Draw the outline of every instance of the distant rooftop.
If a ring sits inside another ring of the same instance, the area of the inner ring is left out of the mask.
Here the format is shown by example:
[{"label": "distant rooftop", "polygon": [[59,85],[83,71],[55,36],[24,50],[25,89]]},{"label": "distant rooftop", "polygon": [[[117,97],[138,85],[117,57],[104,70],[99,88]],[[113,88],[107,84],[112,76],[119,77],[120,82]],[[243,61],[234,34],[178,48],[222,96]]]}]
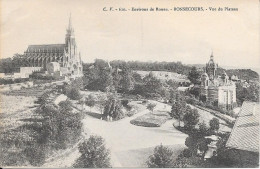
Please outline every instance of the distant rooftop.
[{"label": "distant rooftop", "polygon": [[46,50],[50,51],[57,50],[61,50],[63,51],[65,47],[65,44],[43,44],[39,45],[29,45],[27,49],[27,52],[31,52],[29,51],[36,52],[34,51],[38,52]]},{"label": "distant rooftop", "polygon": [[226,147],[255,152],[259,152],[259,128],[260,130],[259,123],[259,117],[260,107],[259,103],[245,101],[242,106],[237,119],[233,128],[230,136],[227,142]]}]

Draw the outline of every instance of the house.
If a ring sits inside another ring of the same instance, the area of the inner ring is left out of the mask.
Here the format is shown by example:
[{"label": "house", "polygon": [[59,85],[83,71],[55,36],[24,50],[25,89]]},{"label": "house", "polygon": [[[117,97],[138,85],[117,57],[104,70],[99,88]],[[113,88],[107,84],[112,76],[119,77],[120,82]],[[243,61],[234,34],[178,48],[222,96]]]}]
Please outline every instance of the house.
[{"label": "house", "polygon": [[226,147],[230,150],[235,150],[237,155],[239,156],[238,164],[239,163],[241,163],[243,167],[247,167],[250,166],[250,167],[259,165],[259,130],[259,117],[260,107],[259,103],[244,101],[243,104],[229,138],[226,144]]},{"label": "house", "polygon": [[236,88],[235,83],[231,80],[229,78],[225,71],[219,76],[218,74],[217,76],[217,71],[218,65],[215,63],[213,54],[211,54],[209,62],[206,65],[206,71],[202,74],[201,79],[201,83],[200,88],[201,92],[200,96],[200,100],[213,103],[215,105],[223,109],[230,110],[232,110],[236,105]]}]

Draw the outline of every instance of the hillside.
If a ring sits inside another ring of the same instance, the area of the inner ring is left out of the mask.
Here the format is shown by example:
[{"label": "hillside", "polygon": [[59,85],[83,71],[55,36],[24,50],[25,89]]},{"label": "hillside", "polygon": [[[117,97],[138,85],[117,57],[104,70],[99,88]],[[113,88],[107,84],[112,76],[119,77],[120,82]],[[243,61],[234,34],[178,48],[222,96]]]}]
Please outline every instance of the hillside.
[{"label": "hillside", "polygon": [[[131,61],[125,62],[127,61],[119,60],[114,60],[109,63],[113,67],[123,68],[122,67],[126,66],[136,71],[154,71],[173,72],[179,74],[185,75],[187,76],[190,71],[192,66],[196,66],[201,73],[205,69],[205,65],[201,64],[194,64],[185,65],[180,62],[149,62]],[[250,69],[223,69],[224,68],[219,67],[217,71],[217,74],[221,75],[223,72],[225,70],[228,75],[228,76],[237,75],[240,79],[249,80],[258,80],[260,75],[256,72]],[[86,72],[87,68],[92,64],[86,64],[83,65],[83,66]]]},{"label": "hillside", "polygon": [[[226,67],[227,68],[219,67],[217,71],[217,74],[222,74],[225,69],[226,74],[231,77],[233,75],[239,76],[238,77],[239,79],[248,80],[259,80],[259,74],[255,71],[251,69],[239,68],[234,68],[230,69]],[[199,70],[204,70],[205,68],[205,64],[189,64],[185,66],[190,66],[190,67],[194,66]]]},{"label": "hillside", "polygon": [[143,78],[151,72],[152,72],[155,77],[159,79],[164,81],[169,80],[173,80],[177,82],[189,82],[188,78],[187,77],[187,76],[173,72],[161,71],[134,71],[139,74],[140,74],[142,78]]}]

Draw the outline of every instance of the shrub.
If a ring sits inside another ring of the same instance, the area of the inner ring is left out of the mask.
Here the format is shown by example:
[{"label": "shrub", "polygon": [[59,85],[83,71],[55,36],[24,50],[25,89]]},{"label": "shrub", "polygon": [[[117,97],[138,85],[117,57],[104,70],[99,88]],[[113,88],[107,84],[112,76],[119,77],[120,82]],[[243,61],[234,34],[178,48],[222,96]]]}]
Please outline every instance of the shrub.
[{"label": "shrub", "polygon": [[184,157],[188,158],[192,156],[192,152],[188,149],[184,149],[182,153]]},{"label": "shrub", "polygon": [[155,147],[154,152],[149,158],[147,162],[148,167],[151,168],[170,168],[174,166],[173,155],[173,151],[172,151],[168,148],[162,145]]},{"label": "shrub", "polygon": [[71,101],[67,100],[65,101],[61,101],[59,104],[61,113],[62,112],[70,112],[74,109],[72,109],[72,105]]},{"label": "shrub", "polygon": [[195,105],[195,100],[192,98],[187,98],[186,101],[187,104]]},{"label": "shrub", "polygon": [[109,150],[105,147],[104,139],[102,137],[98,136],[90,136],[90,137],[88,140],[83,142],[79,147],[79,151],[81,154],[81,155],[77,160],[73,167],[78,168],[106,168],[111,167],[110,160],[110,154]]},{"label": "shrub", "polygon": [[129,102],[129,100],[125,99],[126,100],[121,100],[121,104],[125,107],[127,107]]},{"label": "shrub", "polygon": [[6,79],[0,78],[0,85],[12,84],[16,83],[20,83],[24,82],[29,81],[29,78],[20,78],[12,80],[13,79]]},{"label": "shrub", "polygon": [[214,131],[219,130],[219,126],[220,128],[219,123],[219,119],[215,118],[211,119],[213,120],[210,120],[209,124],[210,126],[210,130]]},{"label": "shrub", "polygon": [[129,105],[129,103],[130,101],[126,99],[125,100],[121,100],[121,103],[123,107],[125,107],[129,114],[129,111],[131,111],[133,107],[134,106]]},{"label": "shrub", "polygon": [[208,131],[208,127],[207,127],[205,122],[204,121],[201,123],[199,123],[199,130],[200,134],[205,135],[206,135]]},{"label": "shrub", "polygon": [[90,112],[91,110],[91,108],[95,106],[97,98],[93,95],[91,94],[89,95],[87,95],[89,96],[85,98],[85,104],[90,107]]},{"label": "shrub", "polygon": [[154,103],[150,103],[147,105],[147,109],[151,111],[152,113],[153,111],[156,106],[156,104]]},{"label": "shrub", "polygon": [[138,112],[134,109],[133,108],[131,105],[131,110],[127,111],[126,115],[129,117],[130,117],[137,113]]},{"label": "shrub", "polygon": [[45,161],[46,156],[45,155],[45,151],[42,151],[45,149],[41,146],[36,144],[32,144],[34,145],[28,146],[29,147],[25,148],[24,153],[25,154],[27,159],[31,165],[36,166],[41,166]]},{"label": "shrub", "polygon": [[142,103],[143,104],[147,104],[149,102],[147,100],[143,100]]},{"label": "shrub", "polygon": [[68,97],[73,100],[78,100],[82,98],[82,95],[80,93],[78,88],[70,88],[69,90],[68,88],[67,95]]}]

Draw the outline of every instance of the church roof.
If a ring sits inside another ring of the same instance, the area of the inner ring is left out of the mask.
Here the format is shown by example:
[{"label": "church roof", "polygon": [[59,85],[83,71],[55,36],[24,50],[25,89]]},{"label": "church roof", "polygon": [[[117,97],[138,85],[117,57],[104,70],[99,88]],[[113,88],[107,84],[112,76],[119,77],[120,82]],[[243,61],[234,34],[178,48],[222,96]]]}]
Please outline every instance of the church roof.
[{"label": "church roof", "polygon": [[45,44],[41,45],[29,45],[27,49],[27,52],[42,52],[47,51],[45,52],[50,51],[59,51],[63,52],[65,48],[65,44]]},{"label": "church roof", "polygon": [[236,149],[250,151],[255,152],[259,152],[259,129],[260,131],[259,123],[259,119],[260,107],[259,103],[244,101],[241,110],[239,114],[230,136],[227,142],[226,146],[230,148],[234,148]]}]

